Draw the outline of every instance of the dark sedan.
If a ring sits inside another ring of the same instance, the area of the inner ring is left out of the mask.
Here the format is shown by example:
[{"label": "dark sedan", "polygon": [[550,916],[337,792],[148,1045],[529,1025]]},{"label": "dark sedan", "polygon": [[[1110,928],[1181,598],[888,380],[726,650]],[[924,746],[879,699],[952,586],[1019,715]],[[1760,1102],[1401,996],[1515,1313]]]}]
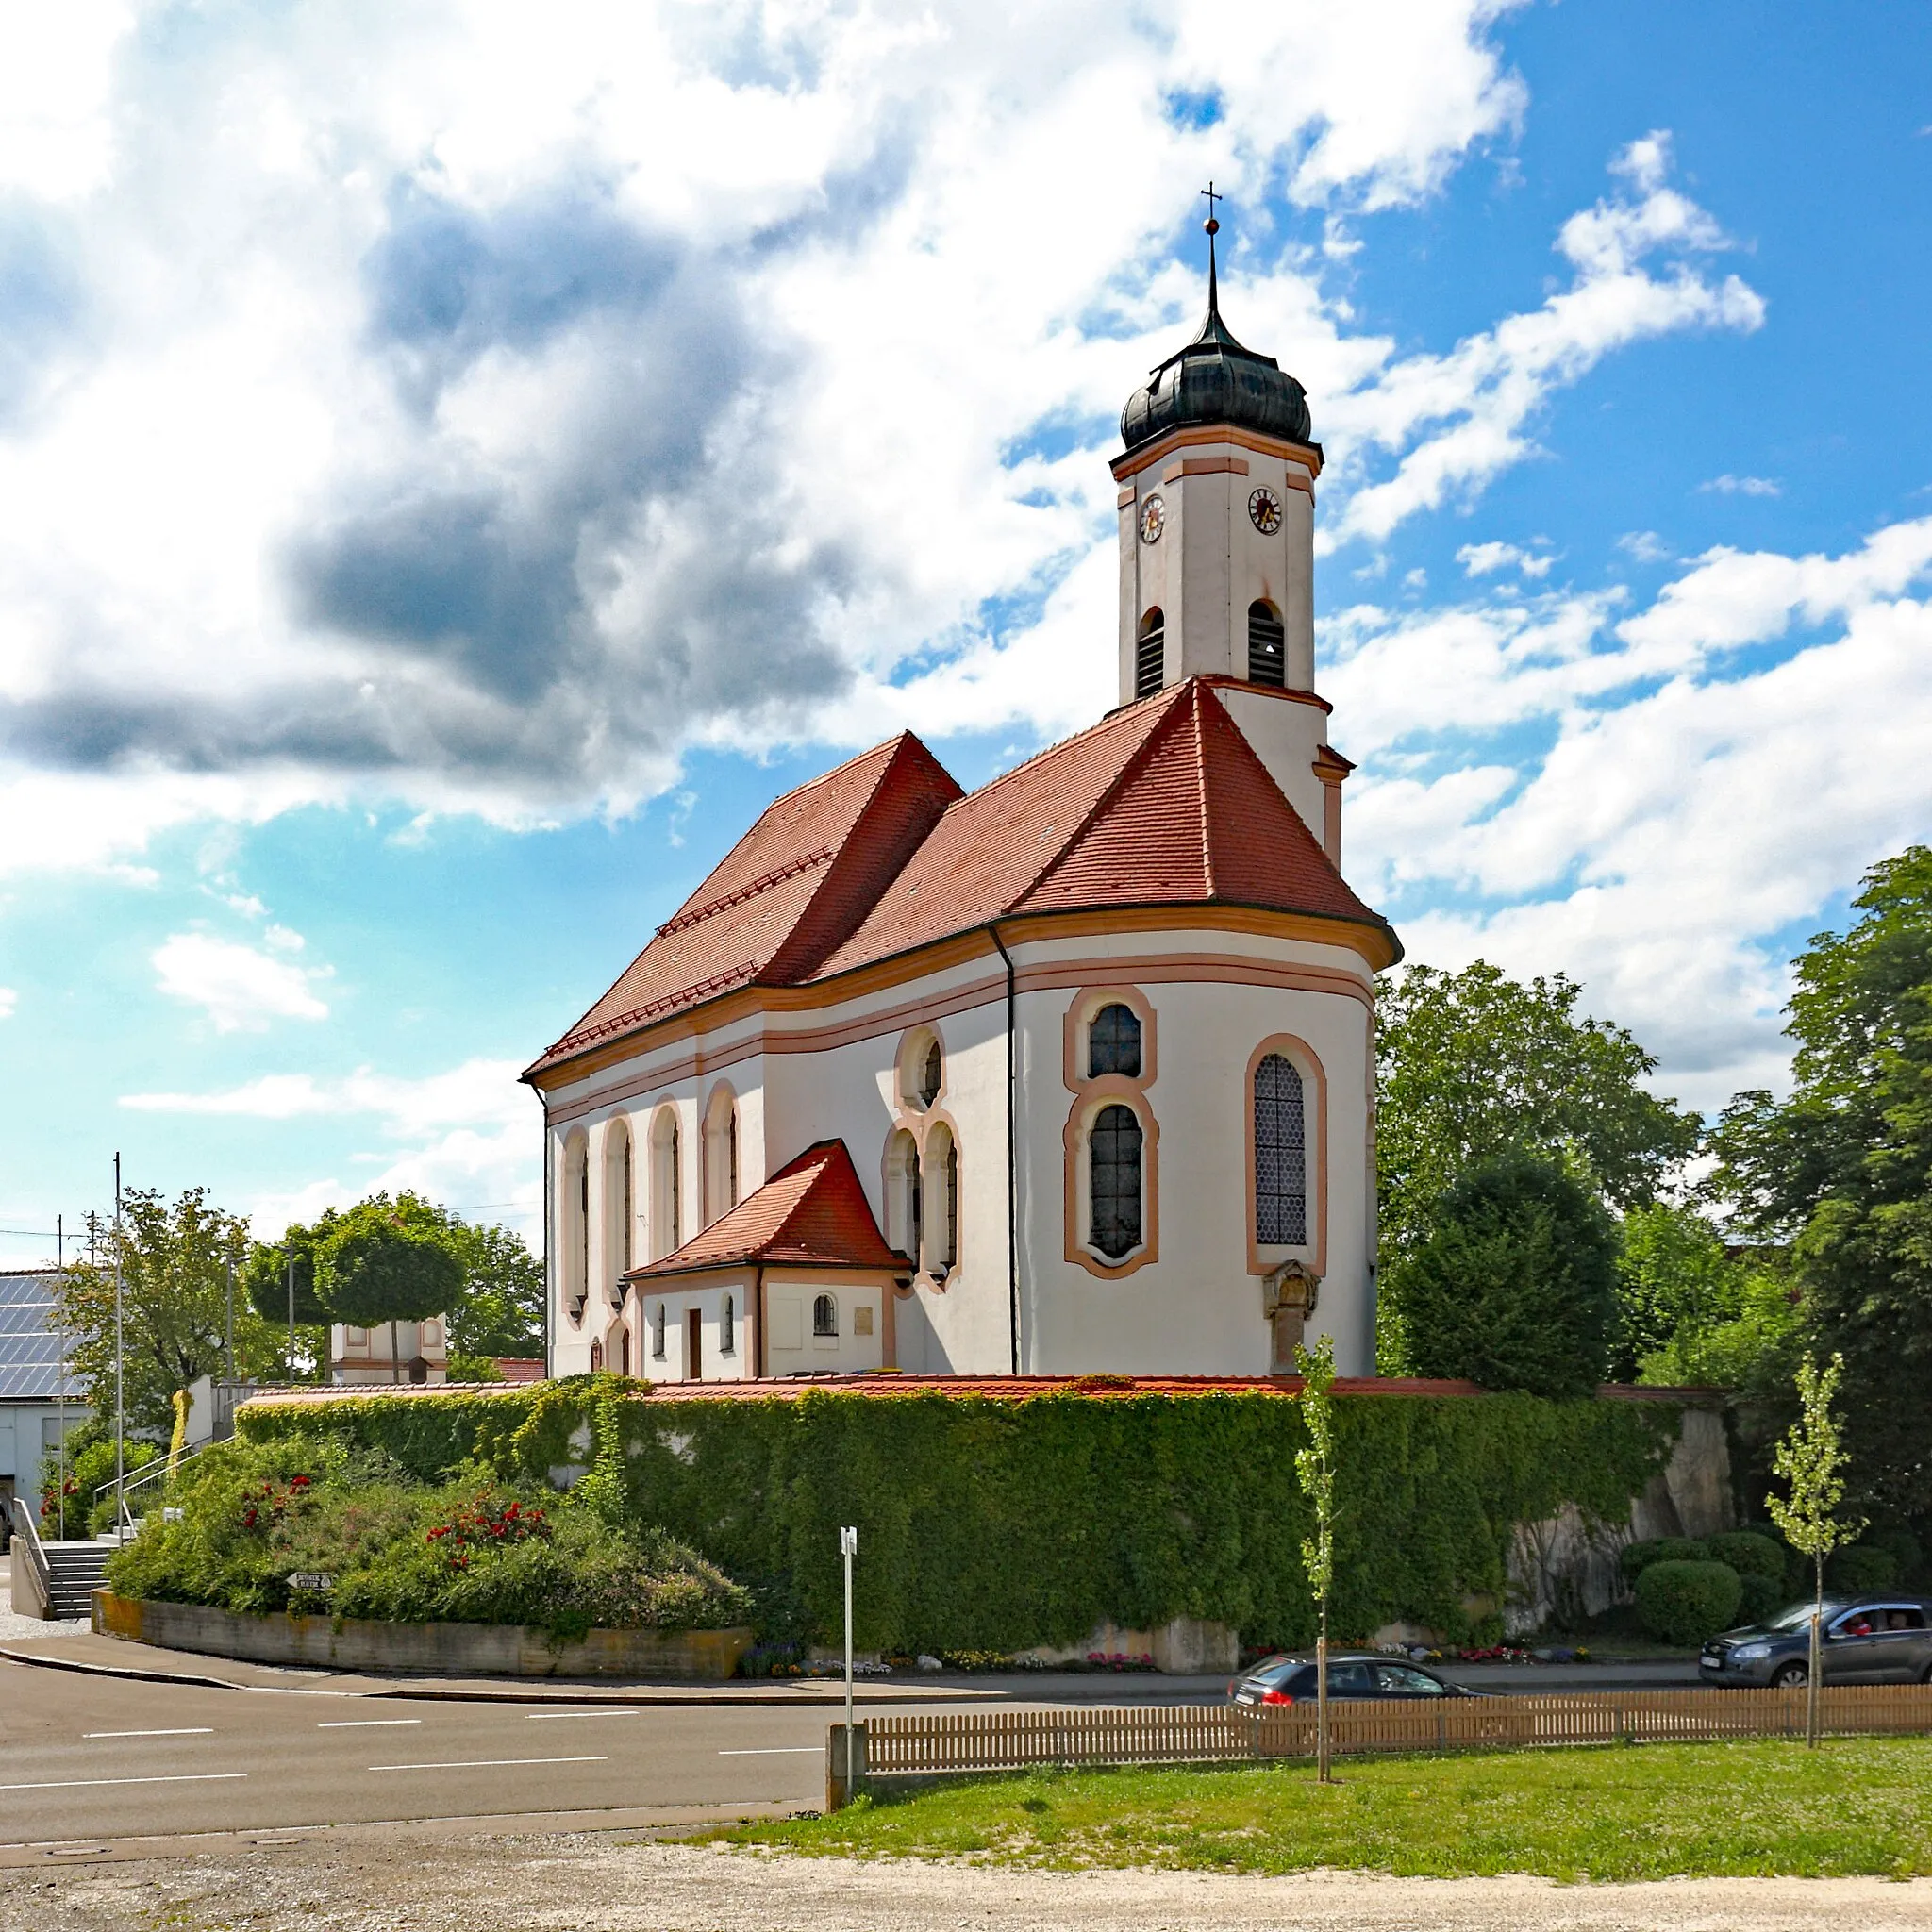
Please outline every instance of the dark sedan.
[{"label": "dark sedan", "polygon": [[[1824,1603],[1821,1638],[1822,1678],[1826,1682],[1932,1682],[1932,1600],[1893,1595],[1853,1600],[1840,1597]],[[1706,1684],[1740,1686],[1791,1686],[1805,1683],[1808,1675],[1809,1622],[1813,1606],[1807,1603],[1791,1607],[1758,1624],[1724,1632],[1706,1642],[1700,1657],[1699,1677]]]},{"label": "dark sedan", "polygon": [[[1410,1662],[1372,1653],[1331,1654],[1327,1668],[1328,1695],[1335,1700],[1389,1699],[1417,1700],[1444,1697],[1464,1697],[1474,1694]],[[1230,1702],[1244,1707],[1282,1706],[1316,1702],[1317,1690],[1316,1664],[1312,1657],[1278,1655],[1265,1658],[1229,1685]]]}]

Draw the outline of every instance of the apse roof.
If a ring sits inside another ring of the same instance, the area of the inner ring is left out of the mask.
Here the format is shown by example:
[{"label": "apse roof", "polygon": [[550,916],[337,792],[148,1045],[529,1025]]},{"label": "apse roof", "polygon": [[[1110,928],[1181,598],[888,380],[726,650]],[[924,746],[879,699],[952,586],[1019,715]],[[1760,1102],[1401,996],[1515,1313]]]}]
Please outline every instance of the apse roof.
[{"label": "apse roof", "polygon": [[911,1266],[907,1257],[890,1247],[880,1233],[843,1141],[834,1140],[815,1143],[732,1209],[669,1257],[631,1271],[625,1279],[641,1282],[715,1268],[764,1264],[904,1271]]}]

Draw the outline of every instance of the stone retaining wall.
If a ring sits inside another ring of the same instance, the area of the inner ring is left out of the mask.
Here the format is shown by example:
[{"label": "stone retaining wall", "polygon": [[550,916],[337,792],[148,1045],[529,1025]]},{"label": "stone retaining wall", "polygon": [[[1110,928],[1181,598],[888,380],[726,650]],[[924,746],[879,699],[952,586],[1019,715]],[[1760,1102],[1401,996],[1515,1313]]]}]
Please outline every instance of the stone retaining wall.
[{"label": "stone retaining wall", "polygon": [[580,1639],[558,1641],[541,1627],[455,1624],[406,1624],[310,1615],[232,1613],[208,1607],[129,1599],[102,1589],[93,1595],[92,1628],[98,1633],[164,1648],[271,1663],[299,1663],[344,1670],[459,1676],[560,1677],[617,1676],[686,1682],[720,1681],[730,1678],[754,1635],[748,1626],[718,1630],[593,1629]]}]

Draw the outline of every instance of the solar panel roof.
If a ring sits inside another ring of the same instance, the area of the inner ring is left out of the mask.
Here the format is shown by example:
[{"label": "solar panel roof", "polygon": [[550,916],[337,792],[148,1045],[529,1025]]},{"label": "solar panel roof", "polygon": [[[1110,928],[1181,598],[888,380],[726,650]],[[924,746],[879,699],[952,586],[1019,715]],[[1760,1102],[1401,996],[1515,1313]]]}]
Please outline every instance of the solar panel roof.
[{"label": "solar panel roof", "polygon": [[53,1294],[57,1271],[46,1269],[0,1273],[0,1400],[55,1401],[63,1393],[71,1399],[80,1398],[80,1386],[70,1374],[62,1378],[63,1340],[52,1326]]}]

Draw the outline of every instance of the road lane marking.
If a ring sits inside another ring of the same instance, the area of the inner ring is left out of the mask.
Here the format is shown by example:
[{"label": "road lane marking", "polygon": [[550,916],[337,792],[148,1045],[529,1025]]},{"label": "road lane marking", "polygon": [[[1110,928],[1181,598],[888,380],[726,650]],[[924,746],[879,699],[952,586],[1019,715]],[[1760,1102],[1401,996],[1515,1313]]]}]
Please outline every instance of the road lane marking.
[{"label": "road lane marking", "polygon": [[465,1768],[498,1768],[531,1765],[547,1765],[590,1762],[608,1762],[608,1756],[585,1756],[577,1757],[538,1757],[497,1760],[462,1760],[368,1766],[370,1772],[398,1772]]},{"label": "road lane marking", "polygon": [[16,1783],[0,1785],[0,1791],[20,1791],[37,1790],[64,1789],[243,1779],[249,1775],[244,1772],[221,1774],[175,1774]]},{"label": "road lane marking", "polygon": [[202,1735],[212,1735],[212,1726],[125,1730],[84,1734],[85,1739],[90,1740]]},{"label": "road lane marking", "polygon": [[384,1727],[396,1726],[420,1725],[424,1721],[420,1719],[320,1721],[317,1728]]},{"label": "road lane marking", "polygon": [[591,1709],[573,1710],[550,1713],[526,1713],[527,1721],[550,1721],[577,1718],[626,1717],[641,1714],[637,1708],[617,1708],[613,1709]]},{"label": "road lane marking", "polygon": [[825,1747],[815,1745],[804,1747],[765,1747],[728,1749],[721,1749],[717,1755],[725,1756],[764,1755],[798,1755],[818,1754]]}]

